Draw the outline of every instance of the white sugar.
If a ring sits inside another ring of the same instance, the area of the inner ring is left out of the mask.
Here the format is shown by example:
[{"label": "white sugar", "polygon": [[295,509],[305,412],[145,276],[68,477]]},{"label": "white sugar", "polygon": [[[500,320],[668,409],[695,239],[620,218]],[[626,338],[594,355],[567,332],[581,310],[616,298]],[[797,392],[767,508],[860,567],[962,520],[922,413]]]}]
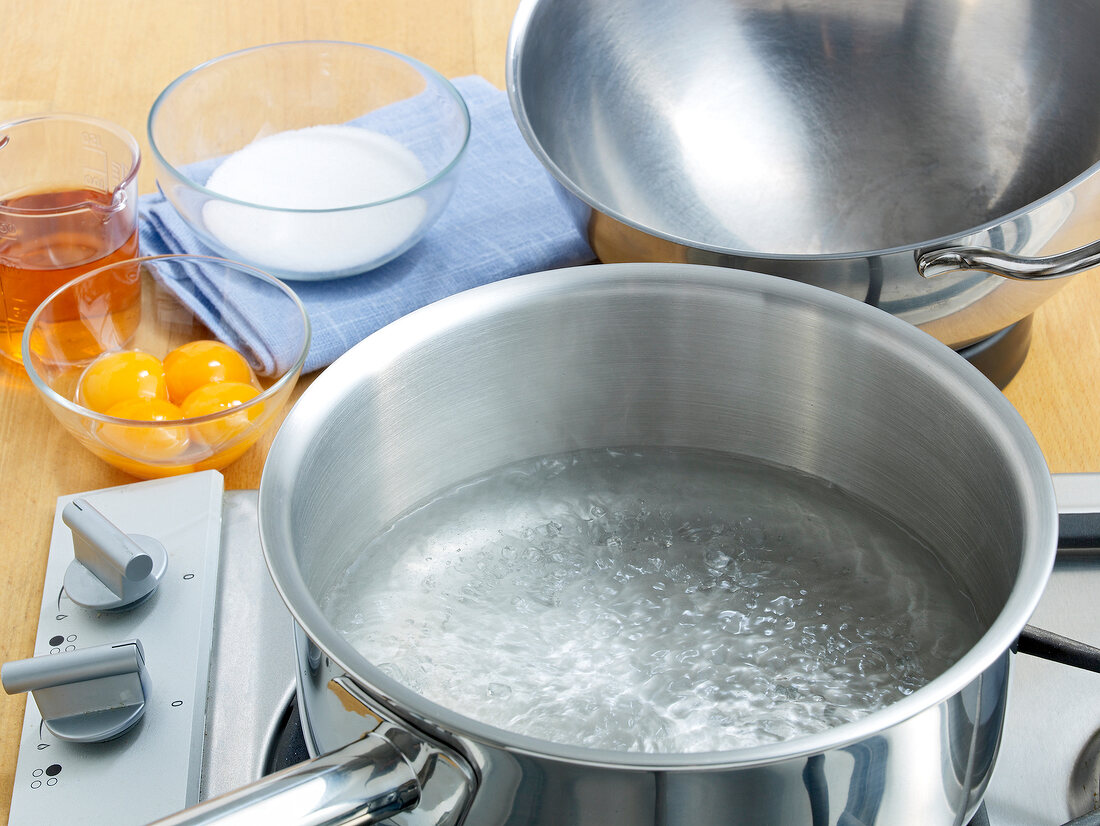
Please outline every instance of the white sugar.
[{"label": "white sugar", "polygon": [[428,205],[417,195],[390,202],[424,183],[428,177],[417,156],[393,139],[369,130],[343,125],[325,125],[278,133],[256,140],[224,160],[207,180],[206,188],[242,202],[291,210],[330,210],[369,204],[375,205],[338,212],[279,212],[219,201],[206,202],[202,210],[207,229],[222,245],[246,259],[278,271],[345,274],[376,261],[381,262],[405,250],[420,226]]}]

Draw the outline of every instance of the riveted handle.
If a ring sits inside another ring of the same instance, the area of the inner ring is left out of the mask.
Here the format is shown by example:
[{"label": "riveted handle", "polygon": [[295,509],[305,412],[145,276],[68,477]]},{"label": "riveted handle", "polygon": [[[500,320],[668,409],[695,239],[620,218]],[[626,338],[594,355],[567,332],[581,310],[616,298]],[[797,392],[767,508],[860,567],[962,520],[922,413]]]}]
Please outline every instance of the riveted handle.
[{"label": "riveted handle", "polygon": [[930,278],[958,271],[981,271],[1014,280],[1049,280],[1070,276],[1100,265],[1100,240],[1064,253],[1042,257],[1022,257],[989,248],[977,247],[952,247],[936,250],[918,252],[917,269],[921,277]]},{"label": "riveted handle", "polygon": [[366,825],[380,822],[416,805],[420,800],[421,786],[414,769],[397,748],[383,736],[372,732],[343,748],[268,776],[244,788],[210,800],[156,822],[153,826],[204,826],[211,824],[230,826],[261,823],[307,824],[311,826]]}]

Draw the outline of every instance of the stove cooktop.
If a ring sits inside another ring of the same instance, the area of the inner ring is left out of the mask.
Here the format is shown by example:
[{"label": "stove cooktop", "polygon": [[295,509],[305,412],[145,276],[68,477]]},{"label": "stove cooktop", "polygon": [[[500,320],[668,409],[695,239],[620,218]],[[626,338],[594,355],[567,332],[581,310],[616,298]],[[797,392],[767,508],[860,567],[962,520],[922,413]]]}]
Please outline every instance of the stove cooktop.
[{"label": "stove cooktop", "polygon": [[[169,549],[169,571],[156,595],[134,613],[76,623],[86,612],[70,610],[60,584],[73,555],[71,532],[60,522],[61,507],[75,496],[59,499],[36,646],[37,655],[123,638],[139,626],[152,686],[145,715],[133,729],[110,743],[70,744],[51,736],[35,703],[28,701],[11,810],[12,824],[141,824],[249,783],[268,771],[304,757],[302,739],[294,732],[292,620],[269,579],[258,540],[255,491],[223,491],[221,475],[212,472],[80,494],[123,530],[156,534]],[[988,822],[995,826],[1059,825],[1100,806],[1100,675],[1019,654],[1014,659],[1005,735],[986,802]],[[1100,589],[1100,558],[1083,553],[1059,560],[1032,624],[1100,647],[1100,614],[1091,608]],[[1100,512],[1100,474],[1055,475],[1060,510],[1064,513]],[[206,667],[183,675],[181,641],[185,650],[206,645],[213,652]],[[185,618],[173,607],[189,598],[197,613]],[[133,762],[133,773],[121,770],[125,759]],[[219,541],[195,542],[213,534]],[[175,722],[168,735],[165,720]]]}]

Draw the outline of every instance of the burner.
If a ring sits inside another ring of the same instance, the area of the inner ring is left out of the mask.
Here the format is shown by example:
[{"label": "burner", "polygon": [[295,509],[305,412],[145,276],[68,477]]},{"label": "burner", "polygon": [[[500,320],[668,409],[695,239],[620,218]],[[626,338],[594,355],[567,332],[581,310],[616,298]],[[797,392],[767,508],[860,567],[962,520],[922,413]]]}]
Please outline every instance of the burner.
[{"label": "burner", "polygon": [[[180,774],[194,798],[203,800],[240,789],[263,774],[279,771],[307,759],[307,733],[294,700],[297,668],[290,617],[266,570],[257,527],[256,491],[228,491],[223,494],[220,514],[211,511],[223,489],[215,474],[208,472],[204,482],[198,475],[79,494],[104,507],[111,518],[138,520],[127,526],[136,531],[149,520],[158,530],[181,531],[176,522],[209,535],[209,525],[221,523],[221,546],[233,552],[220,554],[216,619],[213,630],[202,748],[190,750],[191,769]],[[1100,674],[1019,652],[1015,655],[1005,731],[984,802],[968,826],[1100,825],[1100,725],[1095,699],[1100,688]],[[12,822],[44,825],[71,821],[108,826],[119,823],[120,804],[134,823],[168,815],[187,804],[167,794],[168,779],[146,782],[143,776],[120,778],[117,767],[122,756],[131,755],[158,774],[166,772],[164,760],[149,761],[148,752],[165,744],[169,760],[184,752],[171,741],[149,737],[174,718],[147,714],[132,734],[70,759],[60,742],[44,742],[37,705],[28,703],[12,805]],[[1060,510],[1060,552],[1045,593],[1031,619],[1037,626],[1087,643],[1100,644],[1100,613],[1090,610],[1100,585],[1100,473],[1056,474],[1053,479]],[[51,539],[37,647],[41,651],[58,644],[56,622],[76,622],[74,613],[57,615],[59,580],[72,558],[71,532],[59,527]],[[172,659],[158,661],[158,693],[184,682],[170,680]],[[1025,343],[1030,319],[1000,339]],[[166,589],[138,612],[165,607],[173,592]],[[153,798],[148,814],[137,809],[135,788]],[[113,617],[109,639],[114,640],[123,617]],[[64,796],[70,788],[75,796],[70,807]],[[90,630],[73,632],[94,641]],[[141,748],[132,748],[135,737],[141,737]],[[51,749],[44,763],[41,746]],[[196,507],[183,507],[193,496]]]},{"label": "burner", "polygon": [[274,738],[269,747],[263,763],[263,775],[271,774],[299,763],[310,758],[305,740],[303,728],[295,696],[283,711],[281,720],[274,731]]},{"label": "burner", "polygon": [[1027,316],[1014,324],[987,338],[957,351],[999,388],[1003,390],[1016,374],[1024,362],[1031,342],[1032,316]]}]

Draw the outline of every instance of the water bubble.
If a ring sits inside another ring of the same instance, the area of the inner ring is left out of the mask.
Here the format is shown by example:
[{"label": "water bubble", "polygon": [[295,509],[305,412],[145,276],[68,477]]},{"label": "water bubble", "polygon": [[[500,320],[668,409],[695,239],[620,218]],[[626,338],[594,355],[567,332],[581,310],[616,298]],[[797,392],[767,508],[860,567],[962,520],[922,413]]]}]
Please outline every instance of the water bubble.
[{"label": "water bubble", "polygon": [[731,557],[720,548],[712,545],[707,545],[704,558],[706,566],[717,571],[724,569],[730,563]]},{"label": "water bubble", "polygon": [[[429,698],[493,725],[535,736],[600,748],[670,752],[736,748],[804,735],[857,718],[910,693],[951,664],[981,631],[970,605],[961,610],[950,596],[953,585],[936,561],[908,535],[839,491],[767,466],[698,451],[583,451],[550,461],[532,460],[463,484],[394,524],[384,543],[369,546],[323,606],[330,619],[372,663]],[[432,555],[448,566],[425,599],[429,579],[421,566]]]}]

